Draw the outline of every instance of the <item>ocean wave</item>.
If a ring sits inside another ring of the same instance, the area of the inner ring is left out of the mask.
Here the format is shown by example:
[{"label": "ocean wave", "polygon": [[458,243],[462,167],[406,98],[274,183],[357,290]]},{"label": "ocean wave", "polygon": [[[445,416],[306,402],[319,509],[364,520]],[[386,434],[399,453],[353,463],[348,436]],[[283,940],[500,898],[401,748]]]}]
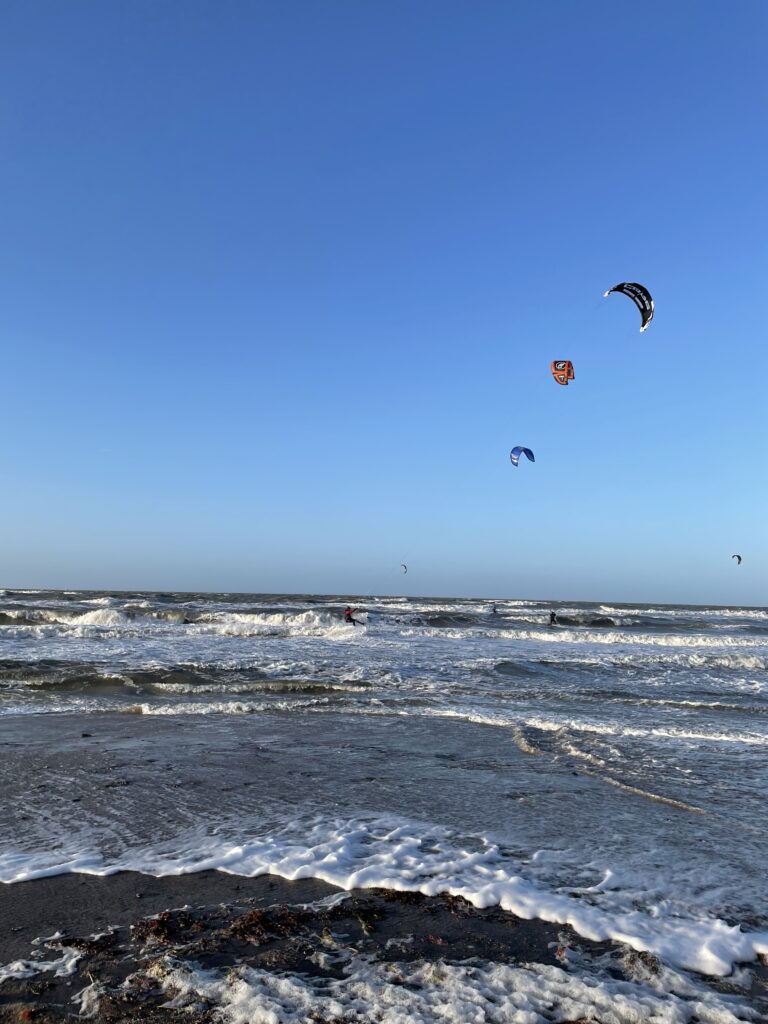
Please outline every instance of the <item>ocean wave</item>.
[{"label": "ocean wave", "polygon": [[198,629],[228,635],[252,636],[267,635],[294,635],[299,634],[311,636],[342,630],[345,636],[356,628],[366,628],[350,626],[344,623],[341,610],[337,611],[303,611],[262,613],[212,613],[200,615],[195,624]]},{"label": "ocean wave", "polygon": [[532,716],[525,719],[525,726],[546,731],[563,731],[595,734],[619,737],[631,737],[649,739],[668,739],[680,741],[700,741],[718,744],[725,743],[752,746],[768,746],[768,733],[711,731],[692,729],[683,726],[653,727],[642,727],[612,722],[595,722],[570,718],[557,719]]},{"label": "ocean wave", "polygon": [[[668,667],[675,666],[698,669],[723,669],[731,671],[746,671],[763,672],[768,670],[768,656],[745,654],[704,654],[692,653],[690,654],[674,654],[663,656],[624,656],[618,655],[608,661],[614,665],[635,667],[640,666],[663,665]],[[596,661],[596,664],[605,662]]]},{"label": "ocean wave", "polygon": [[121,612],[112,608],[103,608],[76,616],[71,620],[74,625],[81,626],[114,627],[121,625],[127,621],[126,616]]},{"label": "ocean wave", "polygon": [[592,632],[562,628],[535,630],[522,630],[517,633],[517,638],[556,644],[596,645],[621,647],[648,646],[699,648],[697,647],[761,648],[765,649],[765,641],[747,637],[725,636],[710,636],[704,633],[680,635],[672,633],[661,635],[654,633],[636,633],[609,631],[603,632]]},{"label": "ocean wave", "polygon": [[634,670],[643,669],[655,670],[659,668],[716,669],[732,671],[744,671],[763,672],[768,670],[768,655],[729,653],[688,653],[676,652],[670,653],[656,652],[652,653],[636,652],[629,654],[614,653],[596,654],[586,651],[581,658],[572,654],[563,659],[545,658],[539,659],[539,664],[554,667],[573,667],[610,669],[616,667]]},{"label": "ocean wave", "polygon": [[115,627],[128,622],[127,616],[122,612],[113,608],[101,608],[88,611],[24,607],[20,608],[7,609],[0,613],[0,625],[49,625]]},{"label": "ocean wave", "polygon": [[542,666],[541,662],[532,662],[525,660],[516,661],[509,659],[501,659],[500,661],[493,663],[492,667],[494,672],[504,677],[512,678],[521,677],[534,676],[538,674]]},{"label": "ocean wave", "polygon": [[233,701],[175,702],[170,704],[150,703],[137,703],[121,709],[124,713],[152,716],[186,716],[239,715],[255,714],[267,712],[316,709],[325,706],[328,702],[328,696],[319,696],[314,698],[285,700],[273,700],[257,702]]},{"label": "ocean wave", "polygon": [[21,610],[8,610],[0,612],[0,626],[28,626],[37,624],[41,621],[38,613],[26,613]]},{"label": "ocean wave", "polygon": [[[519,677],[546,675],[553,686],[558,675],[571,675],[577,672],[588,677],[602,675],[616,675],[617,682],[623,678],[617,669],[633,675],[642,674],[656,676],[661,668],[666,674],[674,670],[705,670],[718,673],[724,684],[726,677],[720,673],[756,673],[760,675],[768,671],[768,655],[729,653],[642,652],[624,653],[604,651],[594,652],[586,649],[582,652],[570,651],[562,657],[527,657],[494,659],[486,657],[462,661],[459,666],[467,673],[484,676]],[[605,690],[599,690],[598,695],[605,696]],[[768,678],[764,685],[768,690]]]},{"label": "ocean wave", "polygon": [[[463,720],[469,722],[497,727],[517,729],[521,727],[538,730],[545,733],[583,733],[626,738],[658,739],[680,741],[699,741],[717,744],[740,744],[748,746],[768,746],[768,733],[711,731],[672,726],[666,727],[643,727],[624,724],[613,721],[592,721],[564,716],[550,717],[521,714],[500,710],[495,712],[478,710],[472,708],[421,706],[415,706],[407,708],[373,709],[373,713]],[[371,709],[363,708],[362,712],[371,713]]]},{"label": "ocean wave", "polygon": [[610,615],[651,616],[673,619],[692,619],[705,620],[714,618],[735,619],[761,619],[768,620],[768,610],[761,608],[697,607],[674,606],[662,607],[629,607],[614,605],[600,605],[600,611]]},{"label": "ocean wave", "polygon": [[63,633],[79,636],[87,629],[122,631],[127,634],[150,632],[154,629],[183,627],[202,634],[248,637],[271,636],[334,636],[346,639],[355,628],[365,632],[365,620],[357,627],[345,624],[341,611],[303,611],[266,613],[228,612],[224,613],[196,611],[178,608],[150,609],[128,605],[120,608],[108,607],[85,611],[73,609],[7,609],[0,613],[0,625],[11,627],[27,627],[36,635],[46,635],[35,631],[45,627],[59,627]]}]

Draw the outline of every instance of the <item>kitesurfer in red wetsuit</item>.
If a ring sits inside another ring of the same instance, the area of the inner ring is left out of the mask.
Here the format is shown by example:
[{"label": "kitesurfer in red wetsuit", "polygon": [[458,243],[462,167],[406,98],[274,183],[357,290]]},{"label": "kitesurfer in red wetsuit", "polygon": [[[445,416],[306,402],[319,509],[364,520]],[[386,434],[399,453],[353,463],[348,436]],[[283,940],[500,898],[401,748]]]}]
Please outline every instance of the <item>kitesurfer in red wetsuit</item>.
[{"label": "kitesurfer in red wetsuit", "polygon": [[353,614],[354,610],[351,606],[347,606],[344,613],[344,619],[345,623],[355,625],[359,624],[357,620],[354,619]]}]

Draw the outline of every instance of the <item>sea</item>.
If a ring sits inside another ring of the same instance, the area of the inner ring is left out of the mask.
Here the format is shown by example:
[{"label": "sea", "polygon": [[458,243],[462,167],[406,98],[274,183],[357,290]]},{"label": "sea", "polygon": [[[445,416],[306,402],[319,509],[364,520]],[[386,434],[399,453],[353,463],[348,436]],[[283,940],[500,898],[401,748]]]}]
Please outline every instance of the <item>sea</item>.
[{"label": "sea", "polygon": [[[0,593],[0,720],[7,752],[14,742],[32,752],[43,737],[52,757],[36,754],[28,776],[7,783],[0,849],[0,880],[9,883],[65,872],[107,873],[128,868],[159,875],[215,868],[237,874],[321,879],[345,889],[379,887],[463,896],[479,907],[498,905],[522,917],[566,924],[587,940],[620,943],[647,954],[654,969],[631,985],[597,960],[570,964],[569,984],[587,1006],[611,1005],[599,1020],[720,1021],[763,1019],[752,968],[768,953],[768,610],[763,608],[403,597],[6,590]],[[499,1008],[515,987],[534,1002],[516,1004],[498,1020],[550,1021],[531,993],[553,1000],[563,980],[541,970],[534,983],[490,962],[472,972],[452,964],[440,979],[398,996],[411,1001],[402,1020],[491,1020],[444,1009],[495,991]],[[124,728],[124,758],[116,773],[155,779],[156,802],[131,798],[131,787],[111,789],[108,803],[88,797],[94,778],[80,769],[76,742],[56,743],[75,721],[77,738]],[[355,965],[359,985],[376,985],[371,965]],[[343,622],[346,604],[358,607],[359,626]],[[301,1020],[280,1003],[273,1020]]]}]

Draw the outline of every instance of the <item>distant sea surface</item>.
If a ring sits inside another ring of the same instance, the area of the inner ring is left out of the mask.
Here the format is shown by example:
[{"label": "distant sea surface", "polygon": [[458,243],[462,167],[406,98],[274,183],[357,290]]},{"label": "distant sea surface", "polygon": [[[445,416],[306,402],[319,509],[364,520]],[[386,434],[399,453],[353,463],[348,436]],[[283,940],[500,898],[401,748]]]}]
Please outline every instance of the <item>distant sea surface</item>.
[{"label": "distant sea surface", "polygon": [[[54,738],[62,716],[77,716],[82,732],[97,734],[99,720],[124,715],[133,743],[154,716],[168,716],[176,728],[154,753],[167,768],[183,755],[216,780],[216,799],[202,786],[192,800],[188,786],[170,790],[158,768],[158,807],[93,806],[74,791],[90,782],[69,767],[71,804],[56,809],[63,782],[45,783],[47,764],[11,786],[0,849],[0,880],[11,881],[64,871],[134,868],[157,874],[220,867],[235,873],[321,878],[346,888],[381,885],[462,894],[480,906],[498,903],[520,915],[568,923],[587,938],[620,940],[659,956],[670,970],[720,975],[768,950],[768,613],[766,609],[505,601],[454,599],[359,597],[362,625],[343,623],[344,599],[320,596],[0,591],[0,720],[6,737],[30,735],[38,727]],[[251,774],[258,787],[229,793],[227,778]],[[547,626],[553,608],[560,624]]]}]

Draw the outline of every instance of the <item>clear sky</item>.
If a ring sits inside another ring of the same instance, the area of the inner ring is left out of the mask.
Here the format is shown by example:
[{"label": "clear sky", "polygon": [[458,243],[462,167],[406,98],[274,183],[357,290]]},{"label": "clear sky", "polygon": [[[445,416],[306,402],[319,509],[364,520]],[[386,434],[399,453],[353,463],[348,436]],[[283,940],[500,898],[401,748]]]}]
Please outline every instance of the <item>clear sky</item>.
[{"label": "clear sky", "polygon": [[[768,5],[762,0],[644,3],[418,0],[68,0],[5,0],[0,11],[0,405],[3,420],[0,585],[482,595],[768,604],[766,277],[768,269]],[[643,335],[631,301],[602,292],[623,279],[646,283],[655,297],[656,319]],[[549,375],[553,358],[573,359],[577,380],[562,388]],[[533,447],[537,461],[512,468],[507,454],[515,443]]]}]

